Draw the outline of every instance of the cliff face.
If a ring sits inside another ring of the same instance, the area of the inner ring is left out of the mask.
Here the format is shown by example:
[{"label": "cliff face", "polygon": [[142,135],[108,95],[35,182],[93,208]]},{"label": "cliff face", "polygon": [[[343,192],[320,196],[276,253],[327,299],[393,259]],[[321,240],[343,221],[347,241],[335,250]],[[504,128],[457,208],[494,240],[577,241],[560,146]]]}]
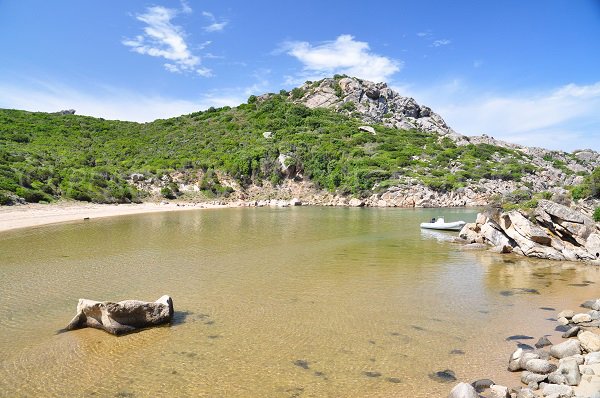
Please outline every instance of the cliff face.
[{"label": "cliff face", "polygon": [[343,113],[361,118],[366,123],[380,123],[386,126],[405,130],[414,129],[451,137],[458,141],[464,138],[452,130],[439,115],[433,112],[429,107],[419,104],[412,98],[403,96],[388,87],[386,83],[375,83],[351,77],[345,77],[340,79],[328,78],[315,83],[306,83],[300,87],[302,97],[295,100],[311,108],[321,107],[332,108]]}]

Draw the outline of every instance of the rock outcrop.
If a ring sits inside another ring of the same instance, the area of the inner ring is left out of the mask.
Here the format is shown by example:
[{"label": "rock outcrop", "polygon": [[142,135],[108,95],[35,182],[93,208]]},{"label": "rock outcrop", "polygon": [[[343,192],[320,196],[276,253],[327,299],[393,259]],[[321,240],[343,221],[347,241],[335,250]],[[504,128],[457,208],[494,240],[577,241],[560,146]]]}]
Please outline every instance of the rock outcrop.
[{"label": "rock outcrop", "polygon": [[86,327],[90,327],[100,329],[115,335],[120,335],[141,329],[170,322],[174,313],[173,302],[170,296],[164,295],[154,302],[149,302],[134,300],[128,300],[117,302],[101,302],[85,299],[80,299],[77,306],[77,313],[66,328],[66,330],[73,330]]},{"label": "rock outcrop", "polygon": [[340,79],[327,78],[315,83],[309,81],[300,87],[304,95],[296,101],[310,108],[325,107],[348,113],[356,112],[365,123],[380,123],[386,126],[401,129],[413,129],[440,134],[442,136],[448,136],[457,141],[465,141],[465,137],[458,134],[448,126],[441,116],[435,113],[428,107],[417,103],[413,98],[405,97],[388,87],[386,83],[376,83],[352,77],[344,77]]},{"label": "rock outcrop", "polygon": [[563,205],[547,200],[540,200],[537,207],[529,214],[516,210],[501,213],[489,214],[479,214],[475,223],[466,224],[458,235],[469,243],[484,243],[494,247],[497,252],[513,252],[530,257],[534,257],[553,260],[590,261],[596,262],[600,261],[600,224],[578,211]]}]

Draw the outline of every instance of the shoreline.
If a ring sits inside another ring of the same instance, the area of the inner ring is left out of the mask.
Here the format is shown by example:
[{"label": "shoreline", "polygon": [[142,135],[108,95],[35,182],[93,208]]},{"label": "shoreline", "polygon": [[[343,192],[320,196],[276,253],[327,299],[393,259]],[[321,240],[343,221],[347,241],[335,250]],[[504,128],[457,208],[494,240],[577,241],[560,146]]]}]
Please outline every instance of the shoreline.
[{"label": "shoreline", "polygon": [[85,202],[59,202],[50,204],[31,204],[12,206],[0,206],[0,233],[22,229],[80,220],[113,217],[127,215],[164,212],[237,207],[242,207],[242,204],[229,204],[225,205],[209,203],[158,203],[146,202],[139,204],[97,204]]},{"label": "shoreline", "polygon": [[[103,204],[73,201],[62,201],[46,204],[31,203],[11,206],[0,206],[0,233],[22,229],[80,220],[113,217],[127,215],[163,212],[209,209],[240,208],[251,207],[282,207],[305,206],[334,207],[370,207],[361,202],[360,204],[344,203],[333,205],[328,204],[324,205],[307,202],[301,202],[296,199],[292,201],[272,199],[274,200],[215,202],[187,202],[183,201],[165,202],[145,202],[137,204]],[[459,207],[438,207],[443,209],[466,208],[477,208],[469,206]]]}]

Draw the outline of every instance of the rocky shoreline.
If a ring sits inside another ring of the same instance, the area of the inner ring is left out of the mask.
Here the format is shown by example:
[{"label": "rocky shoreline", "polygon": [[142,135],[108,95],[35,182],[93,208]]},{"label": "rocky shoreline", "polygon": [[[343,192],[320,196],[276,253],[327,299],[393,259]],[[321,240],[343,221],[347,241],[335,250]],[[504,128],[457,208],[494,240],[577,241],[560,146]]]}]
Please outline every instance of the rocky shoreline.
[{"label": "rocky shoreline", "polygon": [[600,223],[596,223],[592,218],[582,212],[558,203],[547,200],[540,200],[537,207],[531,211],[515,210],[505,212],[491,210],[485,213],[478,214],[476,222],[467,224],[460,231],[459,236],[467,243],[475,245],[489,246],[498,253],[514,253],[530,257],[554,260],[584,261],[600,265]]},{"label": "rocky shoreline", "polygon": [[[572,310],[564,310],[557,314],[557,326],[555,330],[563,332],[562,336],[566,341],[554,344],[545,336],[540,337],[534,347],[520,342],[509,358],[507,370],[511,372],[521,372],[521,386],[509,387],[495,384],[492,380],[483,379],[470,383],[461,382],[452,389],[447,398],[534,398],[538,397],[555,398],[600,398],[600,298],[587,301],[581,305],[587,312],[576,313]],[[523,338],[531,338],[528,336],[516,336]]]}]

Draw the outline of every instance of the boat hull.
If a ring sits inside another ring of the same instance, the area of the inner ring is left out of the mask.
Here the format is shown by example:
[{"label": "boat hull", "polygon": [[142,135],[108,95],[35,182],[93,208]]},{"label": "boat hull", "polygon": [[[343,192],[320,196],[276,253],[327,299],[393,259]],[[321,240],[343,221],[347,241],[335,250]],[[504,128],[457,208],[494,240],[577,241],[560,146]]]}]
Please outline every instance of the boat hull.
[{"label": "boat hull", "polygon": [[425,229],[440,230],[456,231],[460,231],[465,224],[465,222],[463,221],[457,221],[459,222],[441,223],[422,223],[421,222],[420,227]]}]

